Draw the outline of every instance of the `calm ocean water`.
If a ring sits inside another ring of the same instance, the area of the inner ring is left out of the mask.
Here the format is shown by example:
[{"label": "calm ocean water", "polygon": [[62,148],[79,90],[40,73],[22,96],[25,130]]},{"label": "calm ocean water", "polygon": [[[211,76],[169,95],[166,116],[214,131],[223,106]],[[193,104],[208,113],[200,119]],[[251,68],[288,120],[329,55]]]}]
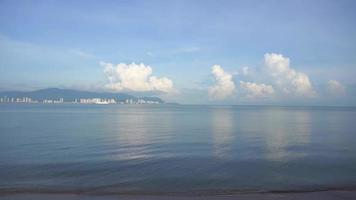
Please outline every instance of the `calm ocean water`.
[{"label": "calm ocean water", "polygon": [[295,191],[356,188],[356,108],[336,107],[281,107],[225,106],[152,105],[24,105],[16,104],[10,105],[0,104],[0,192],[58,192],[63,193],[82,192],[98,194],[125,193],[149,193],[206,194],[248,191]]}]

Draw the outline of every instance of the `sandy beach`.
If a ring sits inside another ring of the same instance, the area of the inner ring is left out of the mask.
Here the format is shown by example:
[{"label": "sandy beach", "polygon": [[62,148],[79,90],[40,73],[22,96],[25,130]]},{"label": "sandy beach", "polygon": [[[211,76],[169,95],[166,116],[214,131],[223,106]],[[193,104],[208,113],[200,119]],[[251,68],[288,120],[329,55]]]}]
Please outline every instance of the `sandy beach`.
[{"label": "sandy beach", "polygon": [[68,194],[16,194],[0,195],[0,200],[43,200],[47,199],[56,200],[63,200],[61,199],[70,200],[219,200],[217,199],[226,200],[230,200],[234,199],[241,200],[282,200],[286,199],[295,200],[307,200],[312,199],[319,200],[335,200],[356,199],[356,191],[324,191],[322,192],[314,192],[292,193],[264,193],[252,194],[224,195],[202,196],[171,196],[161,195],[157,196],[153,195],[96,195]]}]

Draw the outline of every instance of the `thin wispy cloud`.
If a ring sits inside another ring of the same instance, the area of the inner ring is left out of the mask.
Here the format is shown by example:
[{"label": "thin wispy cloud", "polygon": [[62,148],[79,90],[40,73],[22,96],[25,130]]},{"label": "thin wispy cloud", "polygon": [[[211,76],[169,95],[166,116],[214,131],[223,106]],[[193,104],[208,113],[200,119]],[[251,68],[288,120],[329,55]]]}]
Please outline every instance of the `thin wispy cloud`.
[{"label": "thin wispy cloud", "polygon": [[336,80],[329,80],[328,83],[327,87],[328,91],[332,96],[337,97],[344,96],[346,94],[346,90],[345,86],[338,81]]},{"label": "thin wispy cloud", "polygon": [[76,55],[83,58],[97,58],[96,56],[90,53],[80,49],[70,49],[68,52],[74,55]]},{"label": "thin wispy cloud", "polygon": [[201,48],[194,46],[190,47],[187,47],[178,49],[175,51],[173,52],[177,54],[184,53],[192,53],[197,52],[201,50]]}]

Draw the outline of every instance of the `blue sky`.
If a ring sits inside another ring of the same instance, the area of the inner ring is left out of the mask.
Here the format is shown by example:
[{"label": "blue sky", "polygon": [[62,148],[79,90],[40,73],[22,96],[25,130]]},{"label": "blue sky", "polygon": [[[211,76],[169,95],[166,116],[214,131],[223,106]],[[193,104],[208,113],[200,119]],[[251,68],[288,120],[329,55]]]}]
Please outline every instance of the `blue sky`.
[{"label": "blue sky", "polygon": [[[139,94],[156,94],[167,100],[188,103],[245,104],[326,104],[355,105],[356,44],[356,1],[337,1],[197,1],[75,1],[8,1],[0,0],[0,90],[16,89],[27,90],[49,87],[76,88],[90,90],[106,90]],[[277,59],[268,65],[266,58]],[[213,70],[214,64],[220,67]],[[282,69],[277,68],[283,62]],[[305,96],[311,96],[306,101]],[[289,64],[284,63],[288,58]]]}]

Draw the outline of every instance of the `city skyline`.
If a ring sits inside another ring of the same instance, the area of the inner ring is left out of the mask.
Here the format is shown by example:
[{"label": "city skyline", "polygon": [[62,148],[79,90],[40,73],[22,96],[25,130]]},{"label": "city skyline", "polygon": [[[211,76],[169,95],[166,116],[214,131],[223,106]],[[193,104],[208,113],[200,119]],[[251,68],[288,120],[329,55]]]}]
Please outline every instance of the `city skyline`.
[{"label": "city skyline", "polygon": [[102,93],[85,91],[64,89],[54,88],[49,88],[45,89],[25,92],[21,91],[10,91],[0,92],[0,103],[41,103],[48,104],[69,103],[92,104],[154,104],[165,103],[163,100],[157,97],[152,97],[142,96],[138,97],[122,93]]},{"label": "city skyline", "polygon": [[0,103],[28,103],[33,104],[31,103],[56,104],[66,103],[85,104],[161,104],[161,102],[149,100],[145,100],[141,98],[133,99],[127,99],[122,101],[118,101],[113,98],[101,98],[97,97],[91,98],[77,98],[73,101],[62,98],[64,97],[56,98],[48,98],[41,100],[40,100],[26,96],[19,98],[5,96],[1,96],[3,97],[0,97]]},{"label": "city skyline", "polygon": [[191,104],[264,104],[297,105],[356,105],[356,83],[353,77],[356,75],[356,46],[355,1],[336,1],[225,1],[221,3],[217,1],[156,1],[105,1],[101,3],[95,1],[77,2],[63,1],[0,1],[0,90],[30,90],[53,87],[98,91],[123,92],[128,94],[151,95],[158,96],[167,101]]}]

